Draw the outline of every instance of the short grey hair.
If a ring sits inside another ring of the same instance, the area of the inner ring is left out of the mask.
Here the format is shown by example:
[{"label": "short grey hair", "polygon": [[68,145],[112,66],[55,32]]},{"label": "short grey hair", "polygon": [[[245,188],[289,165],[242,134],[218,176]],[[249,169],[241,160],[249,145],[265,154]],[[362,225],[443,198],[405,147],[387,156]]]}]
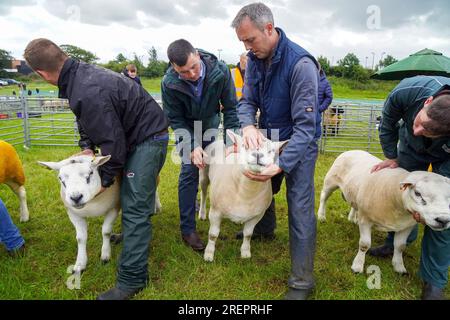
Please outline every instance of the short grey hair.
[{"label": "short grey hair", "polygon": [[235,29],[239,27],[245,18],[248,17],[255,25],[259,30],[263,31],[267,23],[274,25],[274,20],[272,12],[269,7],[262,3],[253,3],[243,7],[238,13],[234,19],[231,26]]}]

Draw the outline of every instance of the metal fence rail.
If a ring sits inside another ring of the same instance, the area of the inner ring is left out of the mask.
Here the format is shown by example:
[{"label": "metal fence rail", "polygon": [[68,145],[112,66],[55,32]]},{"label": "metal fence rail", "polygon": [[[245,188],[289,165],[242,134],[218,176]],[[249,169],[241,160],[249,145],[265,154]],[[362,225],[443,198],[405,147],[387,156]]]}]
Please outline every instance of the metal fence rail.
[{"label": "metal fence rail", "polygon": [[[79,138],[78,130],[74,115],[69,108],[67,100],[40,97],[34,98],[22,96],[18,97],[0,97],[0,139],[7,141],[14,145],[22,144],[27,147],[36,146],[77,146]],[[382,111],[382,103],[370,103],[346,101],[338,101],[329,108],[323,116],[322,124],[323,134],[319,144],[321,152],[341,153],[348,150],[357,149],[365,150],[374,154],[381,153],[377,128]],[[174,145],[174,137],[172,133],[170,144]]]},{"label": "metal fence rail", "polygon": [[361,149],[375,154],[382,153],[379,139],[378,129],[382,113],[383,104],[374,105],[370,105],[347,103],[342,103],[334,104],[323,114],[322,125],[322,137],[320,143],[320,152],[340,153],[348,150]]}]

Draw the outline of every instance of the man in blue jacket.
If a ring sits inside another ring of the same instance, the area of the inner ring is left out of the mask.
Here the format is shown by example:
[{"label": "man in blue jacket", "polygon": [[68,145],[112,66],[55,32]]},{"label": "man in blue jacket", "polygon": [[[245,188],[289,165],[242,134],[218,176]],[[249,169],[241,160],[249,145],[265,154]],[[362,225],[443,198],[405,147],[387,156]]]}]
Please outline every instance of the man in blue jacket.
[{"label": "man in blue jacket", "polygon": [[320,78],[318,92],[319,113],[320,117],[318,119],[317,128],[318,132],[322,130],[321,121],[322,123],[322,115],[328,108],[332,102],[333,100],[333,94],[331,86],[329,82],[323,69],[319,66],[320,67],[319,74]]},{"label": "man in blue jacket", "polygon": [[[403,80],[390,94],[384,106],[380,130],[380,140],[383,151],[387,159],[374,167],[372,171],[400,167],[410,171],[426,171],[431,163],[435,173],[450,177],[450,78],[440,77],[417,76]],[[443,288],[448,284],[448,269],[450,265],[450,230],[437,232],[426,226],[422,242],[422,249],[420,265],[420,275],[424,283],[422,294],[422,299],[429,300],[444,299]],[[392,256],[393,252],[394,233],[390,233],[383,246],[369,250],[368,254],[373,256],[382,257]],[[416,227],[411,233],[408,239],[409,244],[417,238],[418,230]],[[416,220],[420,221],[420,217],[416,216]]]},{"label": "man in blue jacket", "polygon": [[[195,251],[204,251],[205,245],[196,231],[195,211],[199,180],[199,169],[203,169],[206,163],[204,149],[215,139],[221,118],[221,108],[223,113],[223,123],[224,129],[240,129],[236,111],[237,101],[235,89],[231,74],[226,64],[220,61],[212,54],[202,50],[196,49],[186,40],[180,39],[169,45],[168,55],[171,65],[164,77],[161,85],[163,105],[164,110],[176,135],[178,149],[182,159],[182,165],[179,180],[178,190],[180,219],[181,239]],[[212,133],[211,137],[206,137],[207,132]]]},{"label": "man in blue jacket", "polygon": [[[286,179],[289,222],[289,229],[291,264],[291,275],[288,282],[290,288],[285,298],[299,300],[308,298],[314,287],[313,266],[315,253],[316,231],[316,220],[314,210],[314,170],[318,152],[316,130],[316,119],[318,111],[318,63],[307,51],[289,40],[281,29],[275,27],[271,10],[262,3],[255,3],[242,7],[231,25],[236,31],[238,38],[250,52],[246,73],[243,97],[239,103],[238,112],[243,134],[245,146],[251,149],[257,149],[265,137],[255,127],[256,110],[260,110],[259,127],[267,131],[267,137],[273,140],[290,140],[279,157],[279,164],[274,164],[268,167],[259,175],[253,175],[247,172],[246,176],[256,181],[271,180],[280,186],[284,174]],[[265,215],[262,221],[270,231],[269,225],[274,228],[275,218]],[[272,223],[264,223],[267,218]]]}]

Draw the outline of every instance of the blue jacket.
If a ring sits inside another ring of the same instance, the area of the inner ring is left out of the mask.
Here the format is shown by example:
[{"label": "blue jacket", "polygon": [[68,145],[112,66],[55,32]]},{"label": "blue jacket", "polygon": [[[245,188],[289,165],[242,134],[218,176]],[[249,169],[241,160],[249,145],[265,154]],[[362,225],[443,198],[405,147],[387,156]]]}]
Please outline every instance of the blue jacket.
[{"label": "blue jacket", "polygon": [[322,113],[326,110],[332,102],[333,98],[333,94],[331,86],[329,82],[326,77],[325,73],[322,70],[320,73],[320,80],[319,84],[318,91],[319,112]]},{"label": "blue jacket", "polygon": [[319,110],[316,127],[316,137],[321,135],[322,128],[321,124],[322,120],[322,113],[327,110],[333,99],[333,95],[331,85],[327,79],[325,74],[323,70],[319,73],[320,79],[318,90],[318,96]]},{"label": "blue jacket", "polygon": [[240,100],[238,110],[241,128],[255,124],[255,116],[258,109],[261,113],[259,121],[260,128],[268,130],[267,137],[275,140],[274,134],[271,130],[279,130],[279,140],[290,140],[280,157],[279,162],[281,168],[288,173],[301,161],[308,147],[316,138],[316,118],[318,114],[318,64],[313,56],[301,47],[289,40],[281,29],[277,28],[280,38],[271,64],[266,71],[265,61],[257,58],[253,53],[249,53],[249,59],[246,71],[246,78],[243,90],[243,98]]}]

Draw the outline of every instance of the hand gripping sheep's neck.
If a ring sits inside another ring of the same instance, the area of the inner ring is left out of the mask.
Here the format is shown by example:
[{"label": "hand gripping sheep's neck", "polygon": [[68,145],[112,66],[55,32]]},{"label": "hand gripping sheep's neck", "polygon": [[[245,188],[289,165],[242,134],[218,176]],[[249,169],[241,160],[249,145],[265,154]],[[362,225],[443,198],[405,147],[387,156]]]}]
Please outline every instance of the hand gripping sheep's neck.
[{"label": "hand gripping sheep's neck", "polygon": [[120,211],[120,188],[116,178],[114,184],[101,193],[101,181],[98,168],[109,160],[110,156],[102,157],[82,156],[77,156],[58,162],[38,162],[42,165],[58,172],[58,176],[61,186],[61,198],[67,210],[68,215],[76,230],[76,234],[78,245],[78,254],[74,269],[74,272],[81,272],[86,269],[87,261],[86,245],[87,239],[87,228],[86,217],[105,216],[102,231],[103,241],[101,257],[102,261],[106,262],[110,260],[111,254],[110,237],[114,223]]}]

